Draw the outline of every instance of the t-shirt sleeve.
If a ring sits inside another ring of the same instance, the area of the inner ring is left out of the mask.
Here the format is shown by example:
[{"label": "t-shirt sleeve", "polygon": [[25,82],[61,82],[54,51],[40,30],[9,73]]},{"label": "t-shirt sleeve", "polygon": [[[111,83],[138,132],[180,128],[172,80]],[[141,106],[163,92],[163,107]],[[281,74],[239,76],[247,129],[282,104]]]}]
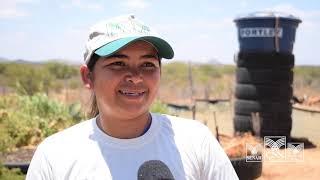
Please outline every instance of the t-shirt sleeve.
[{"label": "t-shirt sleeve", "polygon": [[231,163],[231,162],[219,143],[208,128],[205,128],[204,133],[205,133],[201,148],[202,153],[202,168],[201,179],[204,180],[237,180],[239,179]]},{"label": "t-shirt sleeve", "polygon": [[51,167],[43,151],[43,148],[40,144],[34,154],[29,166],[28,171],[26,176],[26,180],[53,180],[52,171]]}]

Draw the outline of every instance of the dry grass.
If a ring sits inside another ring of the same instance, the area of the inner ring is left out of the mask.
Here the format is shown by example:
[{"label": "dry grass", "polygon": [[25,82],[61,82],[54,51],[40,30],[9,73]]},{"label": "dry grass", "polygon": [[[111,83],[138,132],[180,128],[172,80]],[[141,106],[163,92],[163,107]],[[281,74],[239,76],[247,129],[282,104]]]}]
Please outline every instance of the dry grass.
[{"label": "dry grass", "polygon": [[80,102],[84,111],[87,112],[89,111],[90,103],[90,98],[91,92],[88,90],[84,88],[79,88],[77,89],[63,89],[59,91],[61,92],[49,92],[49,98],[51,98],[63,103],[68,104],[70,104]]}]

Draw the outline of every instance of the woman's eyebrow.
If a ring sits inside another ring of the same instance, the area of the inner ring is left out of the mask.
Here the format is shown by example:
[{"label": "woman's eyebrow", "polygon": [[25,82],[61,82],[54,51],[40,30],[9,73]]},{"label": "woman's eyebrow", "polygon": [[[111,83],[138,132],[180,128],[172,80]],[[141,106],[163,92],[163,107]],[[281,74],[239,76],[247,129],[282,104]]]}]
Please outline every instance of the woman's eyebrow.
[{"label": "woman's eyebrow", "polygon": [[127,55],[121,54],[114,54],[109,56],[105,59],[114,58],[124,58],[128,59],[129,57]]},{"label": "woman's eyebrow", "polygon": [[[113,58],[125,59],[129,59],[129,56],[128,56],[124,54],[115,54],[111,55],[107,57],[104,58],[104,60],[107,60]],[[141,58],[144,59],[159,59],[159,56],[156,54],[144,54],[146,55],[142,55]]]},{"label": "woman's eyebrow", "polygon": [[147,58],[148,59],[152,58],[159,59],[158,55],[156,54],[145,54],[147,55],[143,55],[142,58]]}]

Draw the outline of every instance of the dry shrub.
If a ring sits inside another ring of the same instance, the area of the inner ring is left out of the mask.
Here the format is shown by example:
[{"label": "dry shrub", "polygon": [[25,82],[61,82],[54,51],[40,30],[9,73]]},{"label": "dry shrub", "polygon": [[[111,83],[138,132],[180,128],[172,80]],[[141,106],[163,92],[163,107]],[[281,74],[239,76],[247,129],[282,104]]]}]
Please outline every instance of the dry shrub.
[{"label": "dry shrub", "polygon": [[221,135],[219,136],[220,142],[222,146],[229,158],[235,158],[244,157],[247,155],[251,154],[251,152],[249,151],[247,151],[246,144],[249,144],[255,146],[261,143],[259,138],[255,137],[250,133],[245,133],[240,135],[233,137],[228,136],[224,135]]}]

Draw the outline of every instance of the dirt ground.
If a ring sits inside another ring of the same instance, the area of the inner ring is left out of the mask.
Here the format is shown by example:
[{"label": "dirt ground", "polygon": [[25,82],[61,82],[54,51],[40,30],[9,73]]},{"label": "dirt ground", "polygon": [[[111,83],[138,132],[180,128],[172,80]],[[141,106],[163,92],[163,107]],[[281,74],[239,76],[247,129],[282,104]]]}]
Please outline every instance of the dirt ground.
[{"label": "dirt ground", "polygon": [[[263,167],[262,176],[257,180],[299,180],[303,179],[312,180],[319,180],[320,178],[320,148],[313,148],[311,149],[305,149],[304,152],[304,160],[301,162],[263,162]],[[285,150],[281,150],[279,151],[283,151]]]}]

